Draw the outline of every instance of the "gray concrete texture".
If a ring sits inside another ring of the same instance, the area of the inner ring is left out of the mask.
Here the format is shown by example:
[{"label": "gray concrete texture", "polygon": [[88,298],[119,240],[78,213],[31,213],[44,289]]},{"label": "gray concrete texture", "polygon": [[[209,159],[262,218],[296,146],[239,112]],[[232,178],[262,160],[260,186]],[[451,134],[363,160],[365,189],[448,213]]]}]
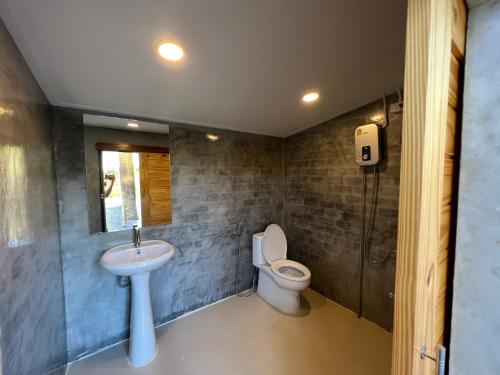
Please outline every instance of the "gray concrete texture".
[{"label": "gray concrete texture", "polygon": [[42,374],[65,364],[67,359],[62,276],[57,209],[56,188],[48,103],[32,74],[1,20],[0,21],[0,319],[0,373],[7,375]]},{"label": "gray concrete texture", "polygon": [[[356,229],[359,219],[360,173],[354,162],[353,134],[355,125],[363,124],[382,110],[380,101],[285,140],[276,138],[171,123],[170,140],[172,172],[173,224],[145,228],[144,239],[165,239],[177,247],[178,253],[168,265],[153,274],[152,283],[155,323],[160,324],[194,309],[234,293],[235,271],[237,244],[236,227],[242,221],[240,289],[249,287],[252,279],[251,252],[251,235],[273,222],[284,225],[284,214],[290,250],[289,257],[303,262],[313,271],[313,288],[354,311],[358,276],[356,268],[359,242]],[[69,359],[73,360],[127,337],[128,329],[129,289],[117,288],[114,277],[98,266],[99,256],[109,247],[132,240],[132,232],[89,234],[85,177],[85,154],[83,148],[82,111],[56,107],[53,117],[65,287]],[[399,166],[399,147],[401,116],[393,116],[385,133],[387,146],[385,160],[381,166],[380,191],[374,235],[371,241],[374,256],[381,256],[387,250],[394,249],[396,237]],[[365,276],[364,316],[387,329],[392,328],[392,299],[388,296],[394,286],[394,262],[392,258],[385,267],[367,268]],[[314,192],[328,179],[337,181],[331,190],[324,190],[321,197]],[[208,132],[220,135],[219,141],[211,142],[205,137]],[[323,159],[323,169],[311,162]],[[286,203],[283,209],[286,170]]]},{"label": "gray concrete texture", "polygon": [[[282,224],[283,194],[282,139],[170,123],[171,172],[173,203],[173,224],[144,228],[143,239],[161,239],[171,242],[177,249],[177,253],[167,265],[153,273],[151,284],[155,324],[161,324],[187,312],[233,294],[235,290],[235,270],[237,255],[237,222],[242,223],[239,289],[249,288],[252,277],[251,250],[251,235],[273,222]],[[99,258],[106,249],[132,240],[132,231],[95,234],[89,234],[85,177],[85,154],[83,148],[82,111],[56,108],[53,112],[63,262],[69,359],[73,360],[127,337],[129,320],[129,289],[117,287],[114,276],[108,273],[98,265]],[[216,143],[206,139],[207,132],[219,134],[220,138]]]},{"label": "gray concrete texture", "polygon": [[464,84],[462,147],[460,167],[459,196],[455,268],[454,275],[450,361],[450,375],[481,375],[500,374],[500,176],[499,172],[500,136],[500,1],[489,1],[472,9],[469,14],[468,24]]},{"label": "gray concrete texture", "polygon": [[[287,138],[285,160],[286,189],[285,212],[286,231],[288,238],[290,256],[308,266],[313,274],[311,288],[356,312],[358,301],[361,208],[362,174],[355,161],[354,133],[356,127],[373,122],[372,118],[383,113],[383,101],[378,101]],[[398,210],[400,162],[401,113],[389,117],[389,124],[383,131],[382,141],[384,157],[379,166],[379,187],[372,235],[370,239],[371,257],[380,261],[389,251],[396,249]],[[363,308],[363,316],[387,329],[392,329],[393,311],[393,300],[389,294],[394,291],[395,277],[395,257],[391,256],[384,266],[375,266],[365,261]],[[369,173],[367,179],[367,192],[371,193],[373,173]],[[367,212],[372,197],[368,194]]]}]

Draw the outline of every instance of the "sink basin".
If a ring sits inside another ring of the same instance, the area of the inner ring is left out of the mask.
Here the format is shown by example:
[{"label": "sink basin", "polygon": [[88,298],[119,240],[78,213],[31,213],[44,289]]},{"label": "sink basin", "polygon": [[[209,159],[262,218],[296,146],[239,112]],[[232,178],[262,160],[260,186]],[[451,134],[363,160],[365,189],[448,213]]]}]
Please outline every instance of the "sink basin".
[{"label": "sink basin", "polygon": [[130,276],[132,297],[131,302],[129,352],[129,363],[136,367],[144,366],[154,359],[157,352],[150,292],[150,273],[167,263],[175,252],[175,248],[167,242],[156,240],[142,242],[137,248],[134,243],[118,246],[107,250],[100,259],[101,266],[114,275]]},{"label": "sink basin", "polygon": [[170,244],[164,241],[157,240],[143,241],[139,247],[135,247],[134,243],[118,246],[107,250],[101,258],[100,265],[110,272],[116,275],[129,276],[146,272],[154,271],[164,265],[174,255],[175,251],[174,247]]}]

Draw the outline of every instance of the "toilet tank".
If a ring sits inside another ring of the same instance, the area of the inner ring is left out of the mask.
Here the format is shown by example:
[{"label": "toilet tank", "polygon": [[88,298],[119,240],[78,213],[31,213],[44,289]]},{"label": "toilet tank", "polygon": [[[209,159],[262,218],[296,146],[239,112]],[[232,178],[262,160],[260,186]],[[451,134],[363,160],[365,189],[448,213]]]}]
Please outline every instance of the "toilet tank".
[{"label": "toilet tank", "polygon": [[264,233],[265,232],[254,233],[253,238],[252,255],[253,261],[253,265],[257,267],[260,265],[267,264],[267,262],[264,257],[263,255],[262,248],[262,241]]}]

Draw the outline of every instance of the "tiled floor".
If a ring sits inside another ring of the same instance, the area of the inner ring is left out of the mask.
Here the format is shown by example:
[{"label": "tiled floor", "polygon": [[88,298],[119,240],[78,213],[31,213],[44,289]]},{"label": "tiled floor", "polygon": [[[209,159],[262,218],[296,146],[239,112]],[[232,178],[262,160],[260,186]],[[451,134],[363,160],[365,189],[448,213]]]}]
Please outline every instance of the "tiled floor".
[{"label": "tiled floor", "polygon": [[131,374],[152,375],[160,374],[186,375],[221,375],[225,374],[238,375],[242,374],[263,375],[323,374],[336,375],[390,375],[391,343],[392,335],[366,320],[357,319],[356,315],[310,290],[303,292],[304,312],[300,317],[287,316],[272,308],[255,294],[249,297],[233,297],[163,326],[157,329],[158,355],[152,363],[142,368],[134,368],[128,365],[126,343],[119,344],[70,365],[68,375],[126,375]]}]

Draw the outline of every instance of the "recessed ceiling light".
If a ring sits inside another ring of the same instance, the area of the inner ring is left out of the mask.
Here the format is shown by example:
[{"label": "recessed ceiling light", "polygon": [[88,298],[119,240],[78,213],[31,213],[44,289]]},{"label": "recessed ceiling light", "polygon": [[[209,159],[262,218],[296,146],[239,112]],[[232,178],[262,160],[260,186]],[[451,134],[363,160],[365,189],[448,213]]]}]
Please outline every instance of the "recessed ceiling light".
[{"label": "recessed ceiling light", "polygon": [[304,94],[302,98],[303,102],[307,103],[311,103],[317,101],[319,98],[319,93],[315,91],[311,91],[313,92],[308,92]]},{"label": "recessed ceiling light", "polygon": [[139,124],[133,122],[129,122],[128,124],[127,122],[127,126],[133,128],[138,128],[139,126]]},{"label": "recessed ceiling light", "polygon": [[160,56],[167,60],[172,61],[178,61],[182,59],[184,55],[184,51],[182,47],[177,44],[170,41],[162,41],[158,43],[158,45],[157,49]]},{"label": "recessed ceiling light", "polygon": [[207,139],[209,139],[211,141],[216,141],[220,138],[218,137],[220,136],[212,134],[208,134],[206,135]]}]

